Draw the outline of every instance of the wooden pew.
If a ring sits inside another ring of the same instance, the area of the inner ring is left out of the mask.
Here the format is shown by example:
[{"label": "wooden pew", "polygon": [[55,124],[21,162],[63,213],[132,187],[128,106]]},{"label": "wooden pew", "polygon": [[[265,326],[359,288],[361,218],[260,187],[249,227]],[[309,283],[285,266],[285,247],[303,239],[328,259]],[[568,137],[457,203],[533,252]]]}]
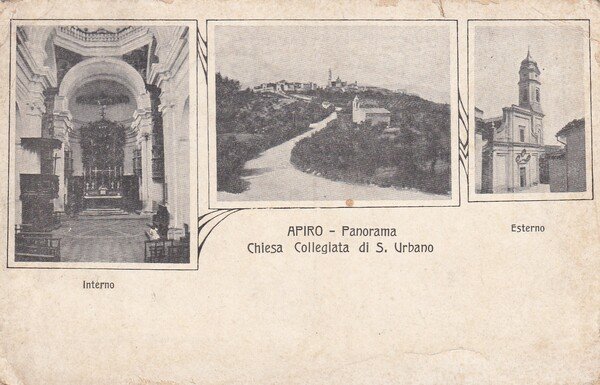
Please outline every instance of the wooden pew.
[{"label": "wooden pew", "polygon": [[60,238],[53,238],[51,233],[45,232],[24,232],[20,229],[15,235],[15,261],[24,262],[60,262]]}]

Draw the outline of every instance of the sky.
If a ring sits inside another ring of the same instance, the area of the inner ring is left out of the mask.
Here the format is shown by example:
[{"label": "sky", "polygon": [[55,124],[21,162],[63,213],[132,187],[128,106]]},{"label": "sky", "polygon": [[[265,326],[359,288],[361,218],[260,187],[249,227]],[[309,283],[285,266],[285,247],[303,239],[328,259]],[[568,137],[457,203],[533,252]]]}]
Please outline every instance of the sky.
[{"label": "sky", "polygon": [[554,135],[572,119],[584,118],[586,102],[585,91],[589,84],[589,72],[587,33],[587,23],[571,22],[567,25],[546,22],[535,25],[473,25],[474,56],[470,67],[474,74],[474,96],[475,105],[484,112],[484,119],[502,115],[502,108],[518,103],[518,73],[521,61],[526,57],[529,45],[533,59],[537,62],[540,72],[541,90],[541,104],[544,114],[544,144],[558,144]]},{"label": "sky", "polygon": [[264,82],[272,82],[281,80],[306,82],[311,81],[325,86],[328,76],[328,68],[332,69],[334,80],[338,75],[344,81],[393,89],[405,89],[429,100],[446,103],[450,102],[451,41],[455,38],[455,25],[430,23],[429,25],[349,25],[277,25],[246,26],[215,25],[215,68],[223,75],[240,81],[243,87],[254,86]]}]

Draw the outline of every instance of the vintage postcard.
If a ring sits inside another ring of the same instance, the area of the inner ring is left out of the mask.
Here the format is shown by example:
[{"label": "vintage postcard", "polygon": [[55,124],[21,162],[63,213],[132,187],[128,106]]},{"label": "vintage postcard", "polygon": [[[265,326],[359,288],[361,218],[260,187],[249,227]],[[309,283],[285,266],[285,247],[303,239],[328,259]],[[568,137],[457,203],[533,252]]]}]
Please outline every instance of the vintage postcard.
[{"label": "vintage postcard", "polygon": [[600,211],[597,199],[600,49],[600,3],[595,0],[243,0],[85,0],[73,3],[56,0],[17,0],[0,2],[0,173],[1,227],[0,248],[0,385],[600,385]]}]

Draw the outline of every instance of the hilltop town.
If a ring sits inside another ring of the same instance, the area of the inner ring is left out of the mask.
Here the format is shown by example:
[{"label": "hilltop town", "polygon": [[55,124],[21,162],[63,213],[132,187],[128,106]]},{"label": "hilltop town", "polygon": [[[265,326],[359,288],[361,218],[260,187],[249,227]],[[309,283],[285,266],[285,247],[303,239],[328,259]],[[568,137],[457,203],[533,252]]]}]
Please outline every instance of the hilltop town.
[{"label": "hilltop town", "polygon": [[333,92],[364,92],[368,91],[391,92],[406,94],[411,95],[417,95],[412,93],[408,93],[406,89],[399,89],[392,91],[385,88],[359,84],[358,81],[348,82],[341,79],[339,75],[334,79],[333,74],[331,69],[329,69],[327,83],[323,85],[319,85],[313,82],[291,82],[284,80],[262,83],[253,87],[252,91],[256,93],[307,93],[318,90],[325,90]]},{"label": "hilltop town", "polygon": [[[383,123],[389,127],[391,118],[391,112],[385,108],[379,106],[375,100],[381,95],[388,95],[399,94],[413,96],[419,96],[414,93],[410,93],[405,89],[398,89],[394,91],[380,87],[359,84],[358,81],[348,82],[341,79],[339,74],[334,80],[332,70],[328,69],[328,82],[321,86],[313,82],[291,82],[284,80],[273,82],[262,83],[252,88],[252,92],[257,94],[278,96],[289,100],[300,100],[308,102],[315,101],[320,101],[324,109],[334,105],[340,110],[345,107],[351,108],[352,120],[355,124],[366,123],[372,125]],[[348,95],[353,95],[352,104],[348,105]]]}]

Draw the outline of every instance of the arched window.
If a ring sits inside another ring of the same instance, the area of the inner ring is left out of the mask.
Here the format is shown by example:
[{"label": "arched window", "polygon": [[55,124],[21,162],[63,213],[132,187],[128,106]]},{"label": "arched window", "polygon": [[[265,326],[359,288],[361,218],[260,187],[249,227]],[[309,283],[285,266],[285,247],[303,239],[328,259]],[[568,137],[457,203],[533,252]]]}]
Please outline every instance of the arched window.
[{"label": "arched window", "polygon": [[539,88],[536,88],[536,101],[539,102],[540,102],[540,92]]}]

